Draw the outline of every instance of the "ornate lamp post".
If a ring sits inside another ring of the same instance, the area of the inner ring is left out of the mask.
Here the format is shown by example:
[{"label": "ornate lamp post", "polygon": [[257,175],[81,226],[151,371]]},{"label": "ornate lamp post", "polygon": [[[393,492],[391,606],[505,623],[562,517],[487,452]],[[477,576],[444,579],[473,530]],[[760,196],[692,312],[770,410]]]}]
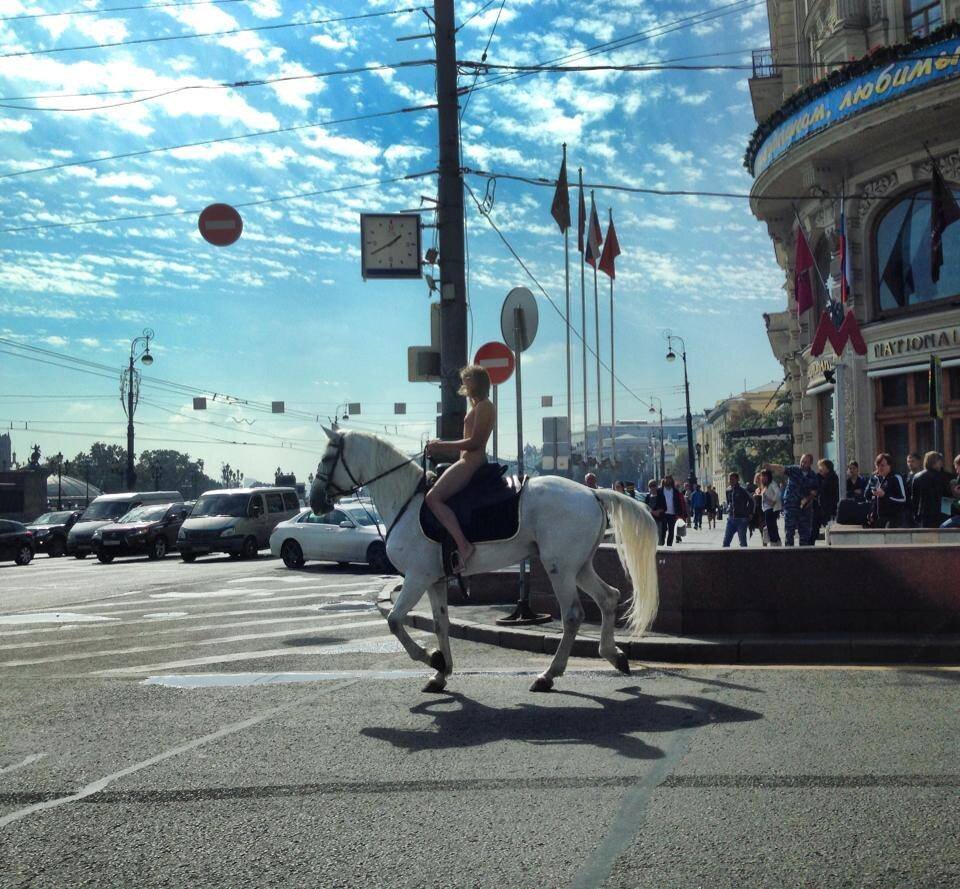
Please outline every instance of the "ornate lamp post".
[{"label": "ornate lamp post", "polygon": [[137,476],[134,467],[134,415],[139,394],[139,375],[135,368],[135,361],[138,357],[144,365],[148,366],[153,363],[153,357],[149,350],[149,342],[155,336],[152,329],[146,328],[141,336],[135,337],[131,342],[129,364],[122,380],[122,393],[125,388],[125,398],[124,407],[128,418],[127,431],[127,453],[126,484],[128,492],[135,490]]},{"label": "ornate lamp post", "polygon": [[[663,420],[662,400],[656,396],[651,396],[651,401],[655,400],[659,406],[660,434],[660,476],[661,480],[666,475],[665,468],[664,433]],[[651,403],[651,405],[648,412],[656,414],[657,412]]]},{"label": "ornate lamp post", "polygon": [[695,453],[693,445],[692,417],[690,409],[690,402],[686,348],[683,338],[666,332],[665,336],[668,343],[668,351],[665,357],[668,362],[674,362],[677,356],[673,350],[672,344],[675,339],[681,346],[681,356],[683,361],[685,394],[686,412],[687,442],[689,469],[688,481],[694,486],[697,480],[696,476]]},{"label": "ornate lamp post", "polygon": [[62,510],[62,483],[63,461],[63,456],[61,451],[56,456],[57,462],[58,488],[57,509]]}]

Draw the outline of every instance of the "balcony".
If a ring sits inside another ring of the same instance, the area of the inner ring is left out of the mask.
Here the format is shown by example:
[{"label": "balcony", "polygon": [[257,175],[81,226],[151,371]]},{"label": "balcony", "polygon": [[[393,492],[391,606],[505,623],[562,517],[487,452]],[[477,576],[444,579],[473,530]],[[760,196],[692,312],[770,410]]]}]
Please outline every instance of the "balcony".
[{"label": "balcony", "polygon": [[775,63],[771,49],[752,50],[752,80],[756,80],[770,78],[779,77],[780,73]]},{"label": "balcony", "polygon": [[755,118],[758,123],[762,122],[783,103],[783,89],[781,73],[775,62],[771,49],[761,49],[752,51],[752,75],[749,80],[749,87]]}]

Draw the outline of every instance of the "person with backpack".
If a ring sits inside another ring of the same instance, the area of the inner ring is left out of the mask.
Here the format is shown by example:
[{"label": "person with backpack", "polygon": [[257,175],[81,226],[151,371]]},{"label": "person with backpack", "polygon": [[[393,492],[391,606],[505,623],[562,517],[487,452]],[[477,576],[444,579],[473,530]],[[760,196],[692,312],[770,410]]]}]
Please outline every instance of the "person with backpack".
[{"label": "person with backpack", "polygon": [[734,535],[738,536],[741,548],[747,546],[747,530],[754,513],[754,498],[740,483],[739,473],[733,472],[728,475],[729,485],[726,492],[727,510],[728,514],[723,541],[723,548],[729,548]]}]

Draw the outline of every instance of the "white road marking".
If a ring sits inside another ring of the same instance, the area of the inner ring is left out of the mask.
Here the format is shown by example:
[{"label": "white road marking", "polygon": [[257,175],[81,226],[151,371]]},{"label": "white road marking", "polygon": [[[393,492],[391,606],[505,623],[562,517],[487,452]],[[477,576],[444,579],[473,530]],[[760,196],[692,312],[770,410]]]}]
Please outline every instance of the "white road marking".
[{"label": "white road marking", "polygon": [[[119,649],[104,650],[96,652],[77,652],[27,660],[2,662],[0,668],[9,668],[90,659],[96,659],[116,655],[136,654],[179,647],[230,644],[257,639],[276,638],[303,633],[318,633],[341,629],[382,624],[382,618],[329,626],[319,625],[308,627],[301,627],[266,633],[243,634],[210,639],[182,641],[157,645],[137,646]],[[334,619],[340,615],[316,616],[313,620]]]},{"label": "white road marking", "polygon": [[36,612],[22,614],[0,615],[0,625],[13,625],[55,623],[102,622],[117,620],[115,618],[106,616],[81,614],[69,612]]},{"label": "white road marking", "polygon": [[[157,620],[183,618],[189,616],[189,612],[157,612],[142,615],[144,620],[153,619]],[[138,623],[141,621],[123,621],[118,625],[128,625],[131,623]]]},{"label": "white road marking", "polygon": [[33,763],[45,757],[47,754],[42,753],[38,754],[31,754],[21,761],[6,767],[0,767],[0,774],[8,774],[12,772],[28,766]]},{"label": "white road marking", "polygon": [[[113,675],[149,673],[215,664],[289,656],[297,654],[322,655],[334,655],[348,653],[399,653],[405,651],[399,643],[391,634],[342,644],[315,646],[299,646],[295,648],[285,648],[224,654],[164,663],[151,664],[94,671],[87,675]],[[331,627],[327,629],[341,629],[364,624],[345,624],[338,627]]]},{"label": "white road marking", "polygon": [[141,681],[142,685],[155,685],[169,688],[184,689],[215,687],[246,687],[252,685],[264,685],[315,682],[343,679],[394,680],[413,678],[421,678],[432,675],[434,671],[426,669],[410,669],[408,670],[354,670],[319,672],[245,673],[211,673],[153,676]]}]

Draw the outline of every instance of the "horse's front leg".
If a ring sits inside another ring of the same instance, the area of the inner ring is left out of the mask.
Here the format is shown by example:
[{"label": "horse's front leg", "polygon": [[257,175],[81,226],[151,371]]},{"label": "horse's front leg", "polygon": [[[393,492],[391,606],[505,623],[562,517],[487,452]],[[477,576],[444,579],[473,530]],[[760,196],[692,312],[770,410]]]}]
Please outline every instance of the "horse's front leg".
[{"label": "horse's front leg", "polygon": [[428,653],[411,638],[403,622],[408,613],[417,605],[427,588],[429,582],[423,577],[408,573],[404,579],[401,590],[387,617],[388,628],[396,637],[413,660],[434,666]]},{"label": "horse's front leg", "polygon": [[427,652],[430,665],[437,670],[436,676],[424,686],[423,691],[435,693],[443,691],[446,685],[446,677],[452,674],[452,655],[449,642],[449,621],[446,579],[430,585],[428,592],[432,608],[435,629],[438,639],[439,648]]}]

